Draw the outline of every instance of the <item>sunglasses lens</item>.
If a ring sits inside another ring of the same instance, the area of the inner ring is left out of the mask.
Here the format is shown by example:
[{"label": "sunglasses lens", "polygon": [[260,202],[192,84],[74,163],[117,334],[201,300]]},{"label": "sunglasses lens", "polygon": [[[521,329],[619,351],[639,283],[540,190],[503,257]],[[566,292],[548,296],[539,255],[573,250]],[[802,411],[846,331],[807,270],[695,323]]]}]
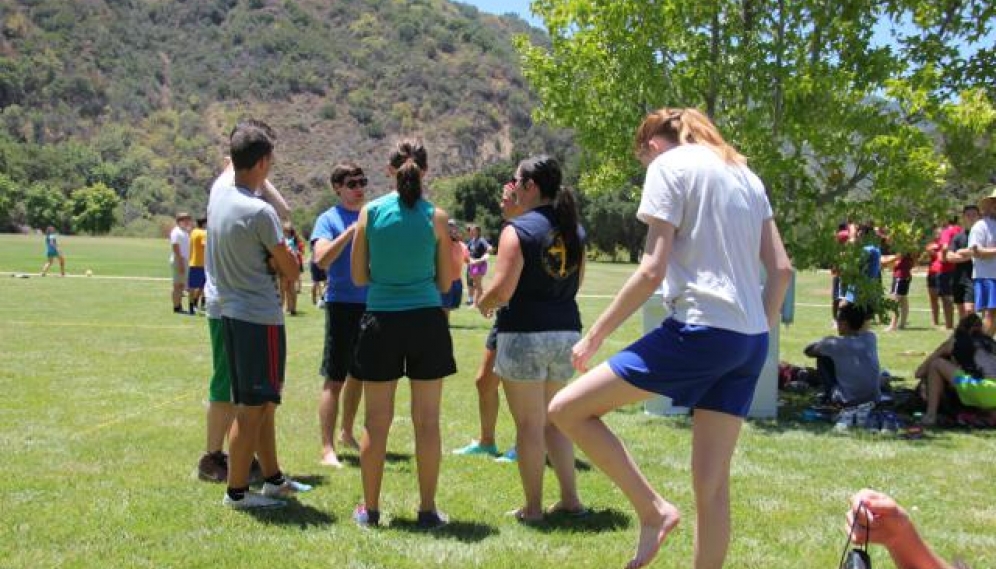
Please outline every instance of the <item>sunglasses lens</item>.
[{"label": "sunglasses lens", "polygon": [[367,178],[363,178],[358,180],[351,180],[345,184],[350,189],[362,188],[367,186],[368,182]]}]

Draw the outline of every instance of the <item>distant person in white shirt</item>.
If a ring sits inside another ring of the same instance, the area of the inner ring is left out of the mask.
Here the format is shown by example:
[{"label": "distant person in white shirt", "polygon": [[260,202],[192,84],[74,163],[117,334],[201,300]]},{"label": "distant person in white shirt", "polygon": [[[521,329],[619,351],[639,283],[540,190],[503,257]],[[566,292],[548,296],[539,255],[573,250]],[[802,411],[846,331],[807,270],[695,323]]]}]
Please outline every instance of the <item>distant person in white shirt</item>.
[{"label": "distant person in white shirt", "polygon": [[[680,512],[650,485],[623,444],[600,418],[611,410],[662,395],[670,397],[676,405],[694,408],[692,443],[692,472],[697,516],[694,565],[697,569],[720,568],[725,561],[730,535],[729,474],[732,455],[766,357],[769,328],[776,326],[792,269],[781,240],[763,184],[747,166],[745,158],[726,142],[706,116],[694,108],[666,108],[648,114],[636,133],[636,153],[647,172],[637,218],[649,226],[642,261],[610,305],[573,349],[573,365],[585,375],[558,393],[549,405],[549,417],[627,496],[640,519],[640,536],[628,569],[649,565],[667,536],[679,522]],[[588,363],[607,337],[645,303],[662,282],[671,314],[660,326],[589,372]],[[762,286],[762,267],[768,275]]]},{"label": "distant person in white shirt", "polygon": [[990,196],[983,198],[979,203],[981,218],[972,225],[969,235],[967,252],[972,258],[974,263],[973,272],[973,279],[975,298],[975,310],[983,315],[984,331],[992,337],[996,331],[996,188]]},{"label": "distant person in white shirt", "polygon": [[172,294],[173,312],[179,314],[185,314],[182,308],[183,294],[187,286],[187,280],[190,252],[190,241],[189,234],[192,227],[192,218],[190,214],[185,212],[180,212],[175,216],[176,224],[170,234],[171,253],[170,260],[172,275]]}]

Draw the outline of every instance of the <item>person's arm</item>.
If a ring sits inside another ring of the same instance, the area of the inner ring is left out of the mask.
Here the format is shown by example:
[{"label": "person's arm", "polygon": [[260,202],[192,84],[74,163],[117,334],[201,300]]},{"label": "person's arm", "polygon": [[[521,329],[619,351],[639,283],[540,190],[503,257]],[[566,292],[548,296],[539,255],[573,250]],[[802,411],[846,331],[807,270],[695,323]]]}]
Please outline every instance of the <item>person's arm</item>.
[{"label": "person's arm", "polygon": [[273,207],[281,221],[290,221],[290,207],[282,195],[273,185],[269,180],[266,180],[259,192],[259,196],[265,201]]},{"label": "person's arm", "polygon": [[847,528],[849,535],[853,526],[852,541],[858,544],[877,543],[886,547],[897,569],[951,569],[951,565],[939,557],[921,537],[906,511],[890,496],[873,490],[863,489],[854,495],[851,500],[851,507],[847,515]]},{"label": "person's arm", "polygon": [[492,281],[477,302],[478,309],[486,317],[490,317],[496,309],[507,304],[515,292],[524,265],[524,261],[518,236],[513,225],[507,225],[503,230],[500,237],[498,247],[499,252]]},{"label": "person's arm", "polygon": [[760,259],[765,268],[767,276],[763,292],[763,302],[770,330],[778,327],[783,302],[793,273],[793,269],[773,218],[768,218],[764,223],[762,227],[760,251]]},{"label": "person's arm", "polygon": [[448,213],[436,206],[433,216],[433,227],[436,241],[435,254],[435,271],[437,288],[442,293],[448,292],[452,286],[455,279],[452,268],[452,257],[448,225]]},{"label": "person's arm", "polygon": [[329,266],[339,257],[354,237],[357,223],[353,223],[342,233],[331,240],[321,237],[316,240],[314,246],[313,258],[318,266],[324,270],[328,270]]},{"label": "person's arm", "polygon": [[295,281],[299,278],[300,270],[295,256],[282,240],[268,249],[269,250],[274,268],[281,279],[288,281]]},{"label": "person's arm", "polygon": [[[649,218],[645,249],[638,268],[629,278],[607,308],[599,317],[587,333],[572,349],[572,363],[577,370],[584,372],[590,359],[598,350],[602,342],[645,302],[660,285],[666,275],[667,263],[673,245],[676,229],[674,225],[658,218]],[[500,243],[499,252],[504,252]]]},{"label": "person's arm", "polygon": [[368,243],[365,235],[367,222],[367,208],[364,206],[361,210],[358,220],[354,225],[355,231],[350,262],[352,282],[357,286],[365,286],[369,284],[370,280],[369,257]]}]

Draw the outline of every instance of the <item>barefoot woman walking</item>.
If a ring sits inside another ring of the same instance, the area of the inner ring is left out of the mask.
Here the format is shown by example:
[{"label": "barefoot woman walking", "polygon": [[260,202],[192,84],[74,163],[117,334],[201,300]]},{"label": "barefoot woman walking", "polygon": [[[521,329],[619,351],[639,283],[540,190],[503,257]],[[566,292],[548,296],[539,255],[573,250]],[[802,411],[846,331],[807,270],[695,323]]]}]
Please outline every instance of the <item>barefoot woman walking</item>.
[{"label": "barefoot woman walking", "polygon": [[[662,325],[563,389],[550,403],[550,419],[569,437],[618,485],[635,508],[641,527],[636,551],[627,568],[649,565],[679,518],[679,511],[652,488],[620,440],[604,424],[601,417],[613,409],[661,394],[671,397],[676,405],[694,407],[692,470],[697,515],[694,568],[703,569],[723,567],[730,536],[729,489],[729,464],[767,352],[769,326],[775,326],[792,268],[774,222],[764,187],[736,150],[727,144],[707,117],[695,109],[664,109],[649,114],[636,132],[636,155],[648,169],[637,217],[648,226],[647,244],[639,267],[573,352],[573,364],[582,372],[605,339],[649,298],[662,281],[671,314]],[[762,289],[762,266],[769,276]]]}]

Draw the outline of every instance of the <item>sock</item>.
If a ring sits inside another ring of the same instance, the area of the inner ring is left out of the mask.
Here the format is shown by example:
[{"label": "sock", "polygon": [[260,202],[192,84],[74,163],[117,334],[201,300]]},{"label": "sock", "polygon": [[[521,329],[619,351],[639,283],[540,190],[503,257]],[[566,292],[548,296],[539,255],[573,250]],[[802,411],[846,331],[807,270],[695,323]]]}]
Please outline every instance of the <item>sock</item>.
[{"label": "sock", "polygon": [[281,471],[278,470],[277,473],[272,476],[265,479],[266,483],[277,486],[284,484],[285,478]]},{"label": "sock", "polygon": [[182,312],[182,306],[180,305],[174,305],[174,312],[177,313]]},{"label": "sock", "polygon": [[190,314],[194,314],[195,312],[195,305],[194,303],[190,303],[189,306],[189,312]]},{"label": "sock", "polygon": [[227,493],[230,499],[235,501],[239,501],[245,498],[245,495],[248,490],[248,487],[240,488],[232,488],[227,488]]}]

